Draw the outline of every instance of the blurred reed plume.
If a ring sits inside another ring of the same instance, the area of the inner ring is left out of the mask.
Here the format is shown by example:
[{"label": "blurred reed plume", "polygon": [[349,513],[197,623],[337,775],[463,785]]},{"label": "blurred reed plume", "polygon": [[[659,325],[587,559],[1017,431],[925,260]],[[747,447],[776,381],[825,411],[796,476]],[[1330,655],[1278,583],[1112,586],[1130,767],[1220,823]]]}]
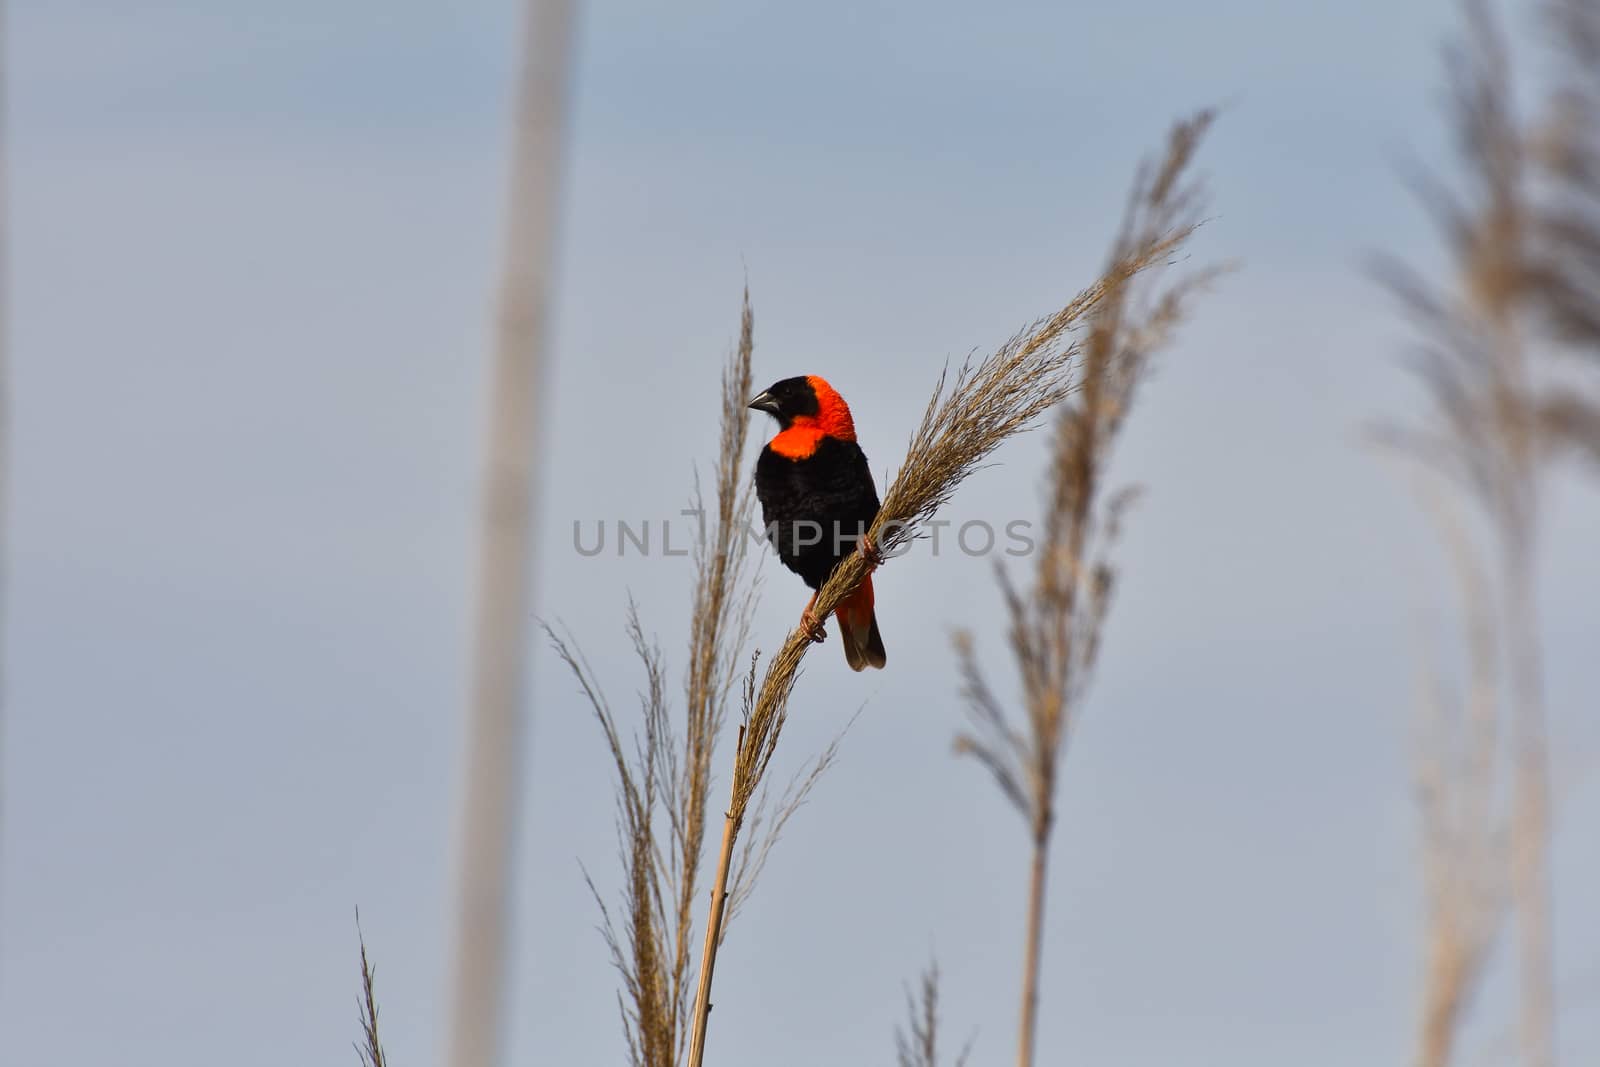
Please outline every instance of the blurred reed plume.
[{"label": "blurred reed plume", "polygon": [[[940,1067],[938,1038],[939,1022],[940,976],[936,961],[930,962],[919,978],[915,993],[908,990],[906,996],[907,1019],[904,1026],[896,1029],[897,1067]],[[970,1058],[970,1041],[953,1062],[953,1067],[965,1067]]]},{"label": "blurred reed plume", "polygon": [[[1541,129],[1535,131],[1534,155],[1546,186],[1535,216],[1539,237],[1536,259],[1529,271],[1529,287],[1558,339],[1577,346],[1593,358],[1600,358],[1600,4],[1594,0],[1548,0],[1541,11],[1552,46],[1548,69],[1556,73]],[[1600,424],[1593,421],[1597,410],[1592,407],[1573,423],[1546,407],[1546,415],[1553,418],[1560,433],[1572,437],[1594,455],[1600,444]]]},{"label": "blurred reed plume", "polygon": [[1158,276],[1120,271],[1117,267],[1174,233],[1189,234],[1198,223],[1205,204],[1202,187],[1188,175],[1194,156],[1214,116],[1207,110],[1172,127],[1163,157],[1141,166],[1109,258],[1108,283],[1091,312],[1072,397],[1057,415],[1041,539],[1031,589],[1020,590],[1002,568],[996,568],[1010,619],[1009,642],[1019,675],[1023,705],[1020,716],[1005,708],[986,679],[971,632],[959,632],[954,640],[972,729],[957,736],[956,750],[981,762],[1027,823],[1032,847],[1017,1062],[1024,1067],[1034,1063],[1047,869],[1061,762],[1069,733],[1092,676],[1116,576],[1109,557],[1130,492],[1105,493],[1104,478],[1117,437],[1155,352],[1168,342],[1186,312],[1189,298],[1217,272],[1200,271],[1155,292]]},{"label": "blurred reed plume", "polygon": [[[1054,313],[1025,327],[984,359],[964,363],[952,378],[942,373],[907,450],[907,457],[885,496],[868,535],[887,559],[897,553],[1001,443],[1030,427],[1077,388],[1076,370],[1085,351],[1076,328],[1098,315],[1132,278],[1175,257],[1199,222],[1185,214],[1172,213],[1164,226],[1142,228],[1119,247],[1101,278]],[[749,692],[734,765],[731,802],[726,817],[695,1007],[689,1063],[696,1067],[702,1062],[716,950],[725,905],[727,868],[753,796],[761,786],[782,732],[801,661],[812,643],[805,626],[796,626],[768,665],[760,687]],[[817,594],[813,607],[816,617],[825,619],[868,573],[869,565],[858,550],[843,560]],[[1152,177],[1150,188],[1164,199],[1175,196],[1184,160]],[[1192,135],[1196,138],[1206,122],[1197,119]]]},{"label": "blurred reed plume", "polygon": [[1419,180],[1424,202],[1434,214],[1453,264],[1454,278],[1437,285],[1388,260],[1379,269],[1417,326],[1412,365],[1432,404],[1421,424],[1387,428],[1383,437],[1433,477],[1419,497],[1438,526],[1458,589],[1469,679],[1460,698],[1435,671],[1421,704],[1415,774],[1420,798],[1428,918],[1416,1062],[1422,1067],[1453,1063],[1461,1019],[1508,913],[1516,921],[1519,1054],[1526,1067],[1550,1067],[1556,1060],[1550,885],[1550,774],[1536,582],[1543,475],[1553,454],[1574,449],[1600,457],[1600,408],[1592,388],[1600,354],[1600,1],[1552,0],[1540,8],[1554,49],[1555,82],[1539,117],[1524,121],[1516,107],[1510,44],[1484,2],[1464,3],[1465,33],[1446,53],[1460,166],[1459,186],[1429,178]]}]

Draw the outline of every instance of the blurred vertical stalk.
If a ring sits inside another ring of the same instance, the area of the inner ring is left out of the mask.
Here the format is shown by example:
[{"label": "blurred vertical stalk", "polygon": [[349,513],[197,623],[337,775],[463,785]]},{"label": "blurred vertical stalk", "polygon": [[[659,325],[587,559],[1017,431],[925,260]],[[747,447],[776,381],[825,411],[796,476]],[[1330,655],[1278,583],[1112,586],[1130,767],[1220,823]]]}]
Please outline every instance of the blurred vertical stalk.
[{"label": "blurred vertical stalk", "polygon": [[[9,215],[8,150],[9,68],[6,5],[0,0],[0,826],[4,826],[4,736],[6,697],[9,679],[4,663],[5,601],[9,591],[8,522],[9,517],[11,406],[9,382],[10,298]],[[4,839],[0,836],[0,865],[4,859]]]},{"label": "blurred vertical stalk", "polygon": [[1504,499],[1493,518],[1501,544],[1502,586],[1505,592],[1512,701],[1511,885],[1520,949],[1520,1026],[1523,1050],[1529,1067],[1553,1067],[1556,1061],[1554,969],[1551,951],[1550,806],[1549,759],[1543,684],[1543,659],[1536,594],[1538,529],[1540,498],[1536,393],[1522,348],[1508,323],[1500,333],[1512,398],[1505,403],[1502,419],[1508,483],[1501,492]]},{"label": "blurred vertical stalk", "polygon": [[1508,563],[1515,697],[1515,793],[1513,803],[1513,883],[1521,948],[1522,1040],[1530,1065],[1548,1067],[1556,1063],[1554,965],[1552,954],[1552,892],[1550,868],[1550,771],[1542,676],[1543,671],[1535,594],[1534,551],[1529,537]]},{"label": "blurred vertical stalk", "polygon": [[458,913],[448,1059],[449,1067],[490,1067],[498,1059],[509,925],[509,892],[519,780],[533,520],[536,418],[551,289],[567,91],[575,11],[574,0],[526,0],[520,76],[514,107],[515,120],[485,463],[467,752],[458,842]]}]

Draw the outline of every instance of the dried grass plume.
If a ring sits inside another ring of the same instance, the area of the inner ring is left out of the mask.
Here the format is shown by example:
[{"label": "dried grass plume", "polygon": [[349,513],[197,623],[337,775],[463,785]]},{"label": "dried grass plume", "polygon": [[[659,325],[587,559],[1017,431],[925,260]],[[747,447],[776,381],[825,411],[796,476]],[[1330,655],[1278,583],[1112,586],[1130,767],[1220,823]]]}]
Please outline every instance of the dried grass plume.
[{"label": "dried grass plume", "polygon": [[1020,717],[1007,710],[988,683],[971,633],[957,633],[955,645],[971,727],[956,738],[956,750],[979,761],[1028,825],[1032,856],[1027,904],[1017,1063],[1029,1067],[1035,1058],[1047,874],[1061,764],[1067,739],[1093,673],[1115,582],[1109,555],[1131,492],[1106,493],[1104,479],[1115,442],[1155,352],[1169,340],[1192,295],[1217,272],[1200,271],[1154,293],[1157,277],[1117,269],[1171,234],[1193,232],[1204,206],[1203,189],[1187,173],[1214,115],[1206,111],[1173,127],[1163,156],[1139,169],[1122,225],[1109,254],[1108,282],[1091,311],[1074,393],[1056,417],[1043,526],[1031,588],[1019,589],[1003,569],[997,569],[1009,619],[1008,639],[1019,676],[1023,705]]}]

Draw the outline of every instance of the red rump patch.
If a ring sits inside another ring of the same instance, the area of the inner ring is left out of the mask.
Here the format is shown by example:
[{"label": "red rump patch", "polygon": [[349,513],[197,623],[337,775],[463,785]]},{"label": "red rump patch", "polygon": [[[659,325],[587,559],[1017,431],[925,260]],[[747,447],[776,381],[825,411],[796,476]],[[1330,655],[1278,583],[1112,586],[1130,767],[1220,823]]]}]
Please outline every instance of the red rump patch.
[{"label": "red rump patch", "polygon": [[856,440],[852,416],[847,404],[828,382],[818,376],[811,375],[806,378],[817,399],[818,414],[795,416],[790,426],[771,439],[770,446],[775,453],[791,459],[804,459],[814,454],[823,437],[830,437],[852,442]]},{"label": "red rump patch", "polygon": [[881,668],[886,665],[886,655],[875,619],[873,590],[870,575],[863,579],[862,585],[837,608],[836,612],[847,662],[852,670],[860,671],[868,667]]},{"label": "red rump patch", "polygon": [[835,609],[835,615],[842,626],[848,629],[865,631],[871,626],[874,616],[875,598],[870,574],[863,578],[862,584]]}]

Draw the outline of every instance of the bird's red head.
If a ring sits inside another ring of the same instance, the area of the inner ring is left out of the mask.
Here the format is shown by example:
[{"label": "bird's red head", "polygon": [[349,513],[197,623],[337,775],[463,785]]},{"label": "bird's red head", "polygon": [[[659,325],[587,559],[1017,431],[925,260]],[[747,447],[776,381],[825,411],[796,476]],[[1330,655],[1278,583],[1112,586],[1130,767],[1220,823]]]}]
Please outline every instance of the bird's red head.
[{"label": "bird's red head", "polygon": [[822,377],[810,375],[785,379],[776,383],[753,399],[748,407],[768,412],[779,422],[780,430],[769,445],[774,451],[791,458],[804,458],[814,453],[821,440],[826,436],[852,442],[856,439],[851,412],[843,399]]}]

